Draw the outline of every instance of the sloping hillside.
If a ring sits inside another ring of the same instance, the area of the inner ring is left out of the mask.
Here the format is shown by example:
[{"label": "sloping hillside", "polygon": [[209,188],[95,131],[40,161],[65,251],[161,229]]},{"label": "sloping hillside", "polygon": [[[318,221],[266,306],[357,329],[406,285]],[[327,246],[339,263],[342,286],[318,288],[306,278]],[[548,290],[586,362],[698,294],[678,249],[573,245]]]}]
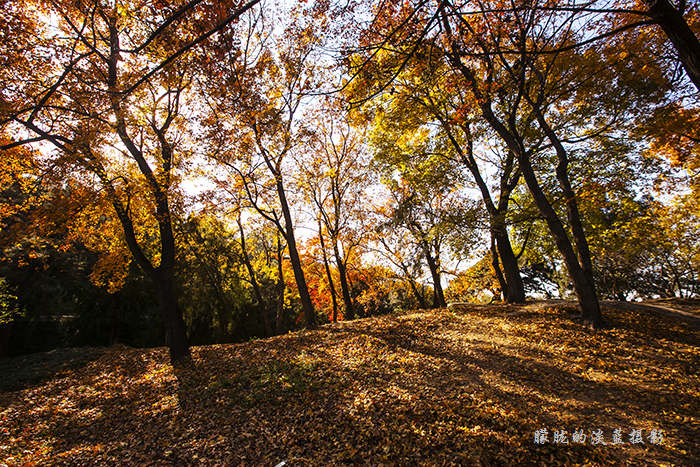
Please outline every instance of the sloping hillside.
[{"label": "sloping hillside", "polygon": [[[0,464],[17,465],[120,465],[247,464],[328,465],[341,463],[438,464],[590,463],[603,465],[611,462],[697,464],[700,399],[698,324],[691,319],[609,306],[604,311],[613,328],[595,333],[575,323],[567,306],[533,304],[520,308],[501,306],[469,307],[360,320],[243,344],[195,347],[191,364],[173,370],[164,348],[143,350],[120,347],[41,355],[1,362],[5,387],[0,395]],[[554,430],[566,430],[568,444],[554,444]],[[534,443],[535,430],[548,429],[546,443]],[[607,445],[592,444],[595,430],[601,430]],[[630,443],[632,430],[641,430],[643,444]],[[575,429],[587,435],[584,443],[573,442]],[[613,445],[613,430],[620,428],[622,444]],[[651,430],[663,430],[663,441],[651,438]]]}]

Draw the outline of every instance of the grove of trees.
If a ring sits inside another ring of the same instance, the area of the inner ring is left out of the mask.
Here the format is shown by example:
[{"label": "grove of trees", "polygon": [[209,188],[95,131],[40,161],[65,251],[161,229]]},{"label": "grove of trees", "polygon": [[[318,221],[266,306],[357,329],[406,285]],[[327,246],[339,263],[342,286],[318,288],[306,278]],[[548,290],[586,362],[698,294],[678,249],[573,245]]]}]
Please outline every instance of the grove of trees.
[{"label": "grove of trees", "polygon": [[599,301],[700,296],[700,9],[697,3],[667,0],[453,0],[263,1],[0,0],[0,354],[19,354],[61,345],[168,345],[172,362],[188,357],[191,344],[238,341],[400,310],[445,306],[451,301],[523,303],[527,297],[575,298],[584,324],[596,329],[606,325]]}]

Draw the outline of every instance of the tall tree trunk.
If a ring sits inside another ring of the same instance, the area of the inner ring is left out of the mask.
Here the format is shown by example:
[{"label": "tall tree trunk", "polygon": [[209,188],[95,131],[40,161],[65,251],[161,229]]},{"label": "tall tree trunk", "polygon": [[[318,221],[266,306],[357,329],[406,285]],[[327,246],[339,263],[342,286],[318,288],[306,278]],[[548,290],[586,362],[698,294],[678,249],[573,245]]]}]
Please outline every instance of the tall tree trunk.
[{"label": "tall tree trunk", "polygon": [[539,210],[543,216],[554,239],[557,247],[564,260],[582,311],[583,320],[595,328],[602,327],[603,322],[595,287],[579,263],[575,252],[562,223],[539,185],[527,154],[521,151],[518,155],[523,176]]},{"label": "tall tree trunk", "polygon": [[[501,181],[501,190],[498,207],[495,206],[489,188],[480,171],[473,153],[473,144],[470,136],[468,145],[465,151],[450,131],[449,127],[445,122],[444,127],[452,144],[460,155],[464,164],[471,172],[475,182],[480,191],[489,216],[489,220],[492,239],[496,241],[496,248],[491,248],[493,257],[492,262],[493,268],[501,287],[503,298],[507,303],[521,303],[525,301],[525,292],[517,260],[513,252],[507,230],[505,215],[507,211],[510,194],[517,184],[519,176],[509,178],[514,169],[513,162],[513,152],[508,153],[509,158],[503,173]],[[498,264],[499,260],[503,266],[503,272]]]},{"label": "tall tree trunk", "polygon": [[335,286],[333,281],[328,259],[325,248],[325,244],[322,231],[322,226],[320,218],[318,223],[319,231],[319,238],[323,261],[331,295],[333,311],[332,316],[332,322],[335,323],[337,322],[337,315],[338,307],[336,295],[336,291]]},{"label": "tall tree trunk", "polygon": [[643,0],[648,7],[648,13],[654,22],[660,26],[673,45],[688,76],[694,84],[698,91],[700,91],[700,42],[691,29],[680,11],[673,6],[669,0]]},{"label": "tall tree trunk", "polygon": [[[175,363],[190,355],[184,322],[181,311],[178,306],[177,299],[178,295],[175,280],[175,245],[168,205],[166,196],[161,192],[157,201],[156,217],[158,221],[161,247],[161,263],[157,268],[153,266],[144,253],[137,241],[133,224],[126,210],[117,200],[116,195],[112,196],[115,211],[122,225],[127,245],[134,259],[139,266],[151,279],[154,285],[159,302],[163,322],[166,334],[166,344],[169,348],[171,363]],[[107,184],[107,192],[113,194],[113,188]]]},{"label": "tall tree trunk", "polygon": [[290,259],[302,306],[306,328],[314,328],[316,325],[316,319],[315,312],[308,289],[296,244],[292,219],[284,188],[280,177],[278,175],[276,183],[277,191],[285,223],[285,233]]},{"label": "tall tree trunk", "polygon": [[170,357],[172,364],[189,356],[189,348],[182,313],[178,306],[175,279],[175,244],[168,199],[173,153],[173,147],[166,140],[167,125],[155,130],[159,142],[161,165],[164,177],[161,181],[153,171],[141,149],[128,134],[127,125],[127,113],[122,106],[118,84],[118,65],[120,58],[119,31],[117,25],[117,15],[109,17],[109,37],[110,51],[107,63],[107,78],[106,82],[116,125],[115,130],[118,136],[137,165],[155,199],[155,217],[159,227],[160,241],[160,265],[156,268],[146,256],[138,242],[129,213],[128,205],[123,205],[104,169],[87,144],[81,144],[81,150],[93,164],[91,169],[102,181],[124,230],[126,243],[136,262],[152,279],[157,290],[166,333],[166,342],[170,350]]},{"label": "tall tree trunk", "polygon": [[594,284],[593,268],[588,244],[583,227],[575,193],[572,188],[568,174],[568,154],[561,141],[546,120],[542,111],[538,105],[531,103],[537,120],[539,124],[554,147],[557,155],[558,161],[556,169],[556,176],[565,199],[567,216],[571,229],[580,265],[587,276],[590,282]]},{"label": "tall tree trunk", "polygon": [[439,269],[436,258],[431,255],[429,247],[425,241],[423,241],[423,248],[431,275],[433,283],[434,297],[433,308],[446,308],[446,303],[442,287]]},{"label": "tall tree trunk", "polygon": [[[517,139],[514,127],[512,133],[494,113],[489,99],[485,97],[477,84],[477,80],[472,70],[462,62],[459,52],[460,48],[456,42],[451,40],[452,52],[449,56],[450,61],[462,74],[470,86],[475,97],[480,103],[481,113],[485,120],[502,139],[510,150],[516,155],[525,181],[539,211],[543,216],[554,239],[558,250],[563,257],[578,299],[584,321],[594,328],[602,327],[603,322],[599,304],[594,285],[589,279],[579,263],[571,243],[561,221],[544,194],[537,180],[528,154],[521,140]],[[446,15],[442,12],[443,23],[448,35],[451,39],[451,31]]]},{"label": "tall tree trunk", "polygon": [[351,320],[355,318],[355,312],[350,293],[349,285],[347,277],[347,271],[345,263],[339,252],[337,237],[332,239],[333,245],[334,255],[339,272],[339,276],[341,285],[341,289],[344,305],[344,319]]},{"label": "tall tree trunk", "polygon": [[179,296],[176,285],[175,276],[176,251],[174,233],[172,227],[172,222],[167,195],[164,191],[158,191],[156,199],[156,218],[158,222],[161,246],[161,263],[155,270],[153,276],[159,291],[162,313],[166,323],[166,338],[170,351],[171,362],[176,362],[187,358],[190,354],[184,321],[177,301]]}]

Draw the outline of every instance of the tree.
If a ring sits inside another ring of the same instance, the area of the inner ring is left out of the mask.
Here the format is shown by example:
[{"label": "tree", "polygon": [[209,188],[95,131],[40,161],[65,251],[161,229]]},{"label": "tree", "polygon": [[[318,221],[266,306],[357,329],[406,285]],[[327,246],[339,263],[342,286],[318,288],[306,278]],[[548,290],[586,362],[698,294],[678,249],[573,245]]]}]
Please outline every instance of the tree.
[{"label": "tree", "polygon": [[[568,156],[560,140],[545,118],[540,102],[546,95],[544,81],[540,81],[537,101],[530,96],[532,85],[528,83],[529,72],[536,73],[536,68],[528,69],[526,60],[530,59],[523,50],[519,56],[506,56],[500,44],[502,35],[495,31],[495,40],[487,42],[489,35],[477,36],[473,42],[466,42],[465,38],[472,24],[452,21],[444,9],[440,14],[449,47],[445,53],[453,67],[461,73],[478,103],[482,116],[504,141],[510,151],[517,155],[520,170],[540,212],[545,220],[568,269],[581,307],[584,320],[594,327],[602,326],[602,318],[595,289],[592,265],[586,239],[582,227],[575,196],[568,178]],[[494,69],[504,69],[518,91],[514,99],[516,109],[526,102],[530,105],[533,115],[545,136],[555,148],[558,160],[556,167],[557,179],[567,201],[567,216],[574,240],[574,246],[566,233],[565,227],[547,198],[538,181],[532,164],[533,148],[526,148],[526,138],[522,128],[518,128],[516,114],[506,120],[499,117],[493,107],[494,96],[490,91],[490,84],[494,78]],[[535,26],[540,18],[533,14],[518,16],[519,29],[506,36],[506,42],[512,45],[523,45],[536,38]],[[476,69],[464,59],[464,54],[472,46],[483,53],[480,68]],[[498,51],[498,62],[493,61],[490,54]]]},{"label": "tree", "polygon": [[[594,25],[588,35],[576,37],[576,42],[565,46],[553,44],[539,53],[554,53],[565,48],[583,47],[596,42],[621,40],[617,48],[632,51],[637,47],[636,38],[643,37],[645,49],[653,49],[657,60],[665,60],[667,46],[664,39],[669,41],[676,53],[674,60],[678,61],[697,90],[700,90],[700,42],[694,30],[697,30],[699,12],[695,4],[683,1],[661,0],[622,0],[611,2],[592,2],[583,0],[554,4],[545,2],[500,9],[501,13],[528,10],[553,12],[557,14],[561,28],[569,30],[572,37],[578,28],[577,23],[584,21]],[[659,35],[655,26],[661,30],[663,36]],[[662,43],[661,48],[653,43]]]},{"label": "tree", "polygon": [[462,302],[466,301],[473,302],[481,302],[487,297],[492,300],[499,296],[501,292],[500,288],[501,284],[496,275],[491,256],[492,252],[487,252],[484,256],[468,269],[457,274],[455,278],[450,281],[446,293],[447,297],[454,301]]},{"label": "tree", "polygon": [[395,278],[409,287],[415,300],[415,305],[422,309],[428,308],[425,288],[420,281],[422,265],[422,258],[419,245],[414,241],[409,233],[401,226],[392,225],[390,206],[384,207],[379,206],[375,215],[375,223],[371,239],[377,246],[371,250],[387,262],[394,271]]},{"label": "tree", "polygon": [[319,40],[316,29],[301,10],[296,22],[287,25],[284,37],[276,37],[256,29],[262,27],[262,12],[248,18],[249,30],[240,45],[238,37],[223,38],[214,55],[223,59],[218,61],[206,56],[203,62],[207,70],[206,75],[219,78],[204,83],[203,96],[209,103],[210,111],[205,118],[209,133],[205,142],[209,147],[209,157],[228,168],[238,180],[250,203],[257,213],[276,226],[286,242],[307,326],[312,328],[316,323],[315,312],[308,289],[296,240],[291,204],[285,183],[289,172],[290,157],[307,135],[306,130],[297,121],[300,107],[313,87],[316,65],[312,63],[312,57]]},{"label": "tree", "polygon": [[[344,121],[340,117],[337,122],[331,118],[337,112],[327,111],[317,117],[318,127],[313,133],[312,142],[308,152],[300,153],[299,170],[301,186],[317,212],[319,223],[319,236],[325,260],[325,245],[322,231],[326,231],[330,240],[330,245],[338,272],[344,307],[344,318],[351,319],[355,317],[347,272],[349,259],[358,242],[357,236],[352,236],[352,224],[361,222],[362,203],[366,189],[372,181],[362,142],[363,134],[351,127],[348,121]],[[329,283],[332,284],[329,273]]]},{"label": "tree", "polygon": [[437,185],[410,185],[404,180],[387,180],[391,198],[388,208],[390,227],[402,226],[410,234],[427,264],[433,286],[433,307],[447,307],[442,285],[442,276],[443,271],[441,255],[444,255],[449,243],[469,244],[468,238],[473,234],[473,228],[476,217],[476,208],[467,200],[462,198],[454,188]]},{"label": "tree", "polygon": [[[459,86],[473,94],[473,105],[482,119],[516,157],[524,179],[568,269],[578,295],[585,321],[596,327],[602,324],[592,273],[593,269],[574,190],[568,175],[570,155],[567,145],[573,141],[579,142],[610,127],[617,121],[600,119],[584,124],[585,111],[580,113],[577,106],[561,106],[564,102],[618,116],[627,109],[620,102],[654,104],[669,91],[669,83],[656,78],[669,78],[657,66],[636,68],[639,85],[629,86],[629,75],[620,64],[620,47],[615,43],[601,45],[593,24],[578,24],[567,15],[571,12],[604,13],[611,11],[585,5],[559,6],[539,3],[524,5],[503,5],[496,2],[482,3],[472,9],[470,5],[443,1],[436,4],[428,2],[407,2],[394,8],[376,9],[374,23],[360,35],[360,45],[349,58],[351,77],[365,82],[367,89],[359,103],[393,90],[392,85],[413,62],[428,59],[428,63],[441,63],[441,56],[461,78]],[[566,219],[562,220],[545,194],[535,171],[545,167],[535,160],[541,151],[551,149],[557,157],[553,170],[557,175],[558,190],[567,201]],[[625,83],[625,91],[616,98],[614,87],[603,88],[605,92],[596,94],[590,84],[604,76],[612,83]],[[611,32],[606,37],[646,24],[642,21]],[[380,65],[387,54],[395,57],[388,66]],[[574,126],[563,121],[571,117],[579,119]],[[558,113],[563,109],[571,109],[563,119]],[[654,81],[656,88],[646,87]],[[570,129],[579,128],[578,135]]]},{"label": "tree", "polygon": [[[437,133],[433,136],[442,140],[443,163],[453,171],[460,172],[466,168],[480,194],[486,209],[495,251],[493,262],[497,276],[500,280],[503,297],[507,302],[517,303],[525,301],[525,293],[517,262],[508,233],[508,216],[510,196],[521,178],[514,152],[509,150],[500,151],[495,148],[498,144],[478,120],[471,109],[470,96],[460,88],[459,83],[441,61],[440,55],[432,56],[430,49],[416,51],[416,57],[393,81],[390,94],[365,105],[365,112],[371,116],[379,144],[393,145],[395,140],[401,141],[404,135],[411,134],[417,139],[426,134]],[[429,159],[436,157],[430,151],[419,151],[402,148],[397,151],[383,151],[380,156],[393,166],[413,165],[428,170],[435,170]],[[449,184],[454,182],[449,178],[434,182]],[[363,93],[362,89],[351,89],[354,94]]]},{"label": "tree", "polygon": [[[149,18],[143,14],[131,17],[129,9],[119,9],[93,4],[85,13],[64,4],[55,12],[60,19],[61,34],[47,37],[45,45],[60,64],[42,79],[55,84],[37,94],[27,93],[31,89],[12,89],[25,94],[4,114],[14,125],[24,127],[30,135],[23,141],[44,140],[54,146],[55,152],[48,164],[75,167],[102,192],[102,197],[110,204],[123,229],[124,240],[134,260],[151,279],[158,294],[172,360],[177,361],[189,355],[182,314],[178,308],[174,273],[176,252],[171,211],[171,196],[176,187],[173,178],[174,167],[178,164],[175,133],[181,123],[180,99],[189,82],[181,69],[172,68],[158,76],[158,82],[152,81],[127,96],[121,96],[124,88],[130,86],[135,65],[142,60],[157,60],[164,44],[162,38],[140,53],[131,52],[134,41],[127,31],[146,27]],[[150,204],[159,237],[158,253],[149,251],[139,239],[139,225],[134,223],[132,197]]]}]

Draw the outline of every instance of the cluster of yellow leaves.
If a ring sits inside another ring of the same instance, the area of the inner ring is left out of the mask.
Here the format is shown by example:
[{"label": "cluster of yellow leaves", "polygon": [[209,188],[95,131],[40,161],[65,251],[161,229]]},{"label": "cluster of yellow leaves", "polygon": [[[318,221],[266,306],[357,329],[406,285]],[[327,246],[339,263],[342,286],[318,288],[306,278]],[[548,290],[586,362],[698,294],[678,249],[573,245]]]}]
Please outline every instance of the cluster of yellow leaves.
[{"label": "cluster of yellow leaves", "polygon": [[[39,204],[42,199],[36,189],[37,178],[39,174],[34,164],[33,153],[25,148],[18,147],[13,149],[4,151],[0,160],[0,222],[30,208]],[[9,139],[0,135],[0,146],[11,143]]]},{"label": "cluster of yellow leaves", "polygon": [[487,253],[484,257],[471,267],[465,271],[460,272],[455,278],[451,280],[446,291],[446,297],[448,301],[455,301],[462,302],[466,301],[478,303],[489,301],[493,298],[500,299],[500,285],[493,269],[492,263],[491,254]]}]

